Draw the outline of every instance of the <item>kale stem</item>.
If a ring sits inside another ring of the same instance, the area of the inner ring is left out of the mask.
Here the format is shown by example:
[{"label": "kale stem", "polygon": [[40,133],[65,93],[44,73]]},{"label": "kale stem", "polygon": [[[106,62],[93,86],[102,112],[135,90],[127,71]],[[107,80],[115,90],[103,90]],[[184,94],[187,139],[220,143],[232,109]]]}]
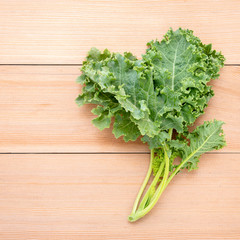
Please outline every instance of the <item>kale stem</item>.
[{"label": "kale stem", "polygon": [[173,139],[172,138],[173,128],[169,129],[169,140]]},{"label": "kale stem", "polygon": [[151,150],[151,155],[150,159],[149,168],[146,176],[138,193],[136,200],[135,200],[131,214],[131,215],[135,213],[140,199],[145,188],[148,182],[152,172],[152,164],[154,156],[154,149]]},{"label": "kale stem", "polygon": [[193,152],[181,162],[171,175],[169,177],[166,183],[165,189],[166,187],[170,182],[172,179],[182,167],[196,152],[195,150],[194,152]]},{"label": "kale stem", "polygon": [[165,166],[164,175],[162,181],[158,187],[158,188],[152,199],[152,200],[148,206],[144,209],[142,211],[138,211],[133,214],[130,215],[128,219],[129,219],[130,222],[133,222],[141,218],[147,214],[155,205],[160,197],[165,188],[165,184],[166,184],[169,172],[169,158],[167,154],[167,148],[168,147],[164,146],[164,154]]},{"label": "kale stem", "polygon": [[[159,169],[152,183],[146,193],[141,202],[139,206],[138,211],[141,211],[145,206],[147,201],[151,199],[148,198],[150,197],[150,193],[152,189],[153,188],[155,187],[160,177],[164,166],[164,162],[161,163],[163,164],[161,164]],[[169,129],[169,140],[173,139],[172,138],[173,128]]]},{"label": "kale stem", "polygon": [[139,211],[143,210],[145,206],[147,201],[152,199],[148,199],[151,197],[150,194],[152,189],[154,188],[155,191],[155,187],[159,180],[159,179],[161,176],[164,166],[164,164],[166,163],[162,162],[157,173],[154,178],[146,193],[141,202],[139,206],[138,211]]}]

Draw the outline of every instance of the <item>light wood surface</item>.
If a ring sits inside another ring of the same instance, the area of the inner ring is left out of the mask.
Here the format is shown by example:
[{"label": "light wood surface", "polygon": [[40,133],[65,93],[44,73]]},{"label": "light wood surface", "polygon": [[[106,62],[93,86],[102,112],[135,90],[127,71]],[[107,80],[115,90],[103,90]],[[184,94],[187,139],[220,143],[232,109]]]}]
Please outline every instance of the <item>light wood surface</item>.
[{"label": "light wood surface", "polygon": [[1,24],[0,33],[1,44],[0,49],[1,54],[0,63],[67,63],[81,63],[89,49],[94,46],[101,49],[108,48],[112,51],[120,51],[118,52],[130,51],[139,56],[145,51],[147,42],[153,39],[161,38],[171,26],[175,29],[180,27],[193,29],[196,35],[200,37],[203,42],[208,43],[213,43],[214,48],[223,52],[227,59],[227,63],[233,64],[239,61],[240,47],[240,20],[239,16],[240,8],[240,1],[238,0],[161,0],[120,0],[52,0],[48,1],[38,0],[6,0],[8,1],[0,0],[0,20]]},{"label": "light wood surface", "polygon": [[[125,143],[121,138],[116,140],[111,132],[111,129],[106,129],[102,132],[93,126],[91,122],[94,116],[91,112],[92,106],[89,105],[78,108],[74,101],[77,96],[80,92],[80,86],[74,82],[80,72],[77,66],[0,66],[0,116],[0,127],[1,131],[0,148],[0,152],[145,152],[150,150],[141,141]],[[225,121],[224,129],[226,134],[227,146],[220,151],[225,152],[235,152],[239,150],[240,138],[239,139],[240,105],[240,67],[227,66],[222,69],[220,78],[211,82],[216,95],[211,100],[205,114],[195,123],[197,125],[205,120],[217,119]]]},{"label": "light wood surface", "polygon": [[1,176],[0,199],[0,235],[3,240],[16,239],[20,240],[31,239],[130,239],[180,239],[184,240],[201,239],[239,239],[240,208],[235,207],[240,205],[239,190],[240,186],[239,163],[239,154],[205,154],[201,159],[198,170],[190,173],[183,172],[176,177],[162,196],[161,200],[155,207],[154,211],[138,222],[132,224],[127,221],[127,217],[131,210],[132,204],[147,168],[149,155],[145,154],[101,154],[97,155],[84,154],[14,155],[0,155],[0,172]]},{"label": "light wood surface", "polygon": [[[166,240],[229,239],[240,240],[240,166],[239,162],[240,150],[239,124],[240,118],[240,0],[169,0],[133,0],[129,1],[105,0],[52,0],[48,1],[16,0],[0,1],[0,240],[138,240]],[[146,48],[146,42],[161,37],[172,26],[174,30],[180,26],[194,30],[204,43],[213,43],[214,48],[222,51],[227,60],[219,79],[211,82],[216,95],[210,102],[205,114],[195,124],[215,118],[225,121],[224,129],[228,146],[220,151],[206,154],[201,158],[198,170],[177,175],[164,193],[161,200],[150,214],[134,224],[128,223],[127,218],[141,183],[146,173],[149,160],[148,147],[139,141],[126,143],[121,139],[115,140],[109,128],[101,132],[92,125],[91,106],[77,107],[74,100],[82,89],[74,82],[79,73],[79,67],[91,47],[108,48],[112,51],[130,51],[140,57]]]}]

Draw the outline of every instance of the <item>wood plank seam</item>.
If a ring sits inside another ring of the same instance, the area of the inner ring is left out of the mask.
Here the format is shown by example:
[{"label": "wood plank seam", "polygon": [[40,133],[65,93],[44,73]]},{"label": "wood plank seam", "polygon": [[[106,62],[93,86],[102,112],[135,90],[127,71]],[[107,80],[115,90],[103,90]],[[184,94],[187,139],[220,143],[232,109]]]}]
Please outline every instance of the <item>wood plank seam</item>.
[{"label": "wood plank seam", "polygon": [[[32,154],[36,155],[41,154],[76,154],[89,154],[97,155],[101,154],[116,155],[130,154],[132,155],[137,154],[150,155],[150,152],[0,152],[0,154],[6,155],[9,154],[11,155],[16,154],[25,155]],[[218,155],[223,154],[227,155],[228,154],[240,154],[240,152],[236,151],[237,152],[210,152],[204,153],[208,155],[211,154]]]},{"label": "wood plank seam", "polygon": [[[11,64],[5,63],[7,64],[1,64],[0,62],[0,66],[82,66],[82,64],[81,63],[77,64],[52,64],[54,63],[50,64],[39,64],[41,63],[37,64],[14,64],[16,63]],[[232,63],[234,64],[224,64],[224,66],[240,66],[240,64],[236,63]]]}]

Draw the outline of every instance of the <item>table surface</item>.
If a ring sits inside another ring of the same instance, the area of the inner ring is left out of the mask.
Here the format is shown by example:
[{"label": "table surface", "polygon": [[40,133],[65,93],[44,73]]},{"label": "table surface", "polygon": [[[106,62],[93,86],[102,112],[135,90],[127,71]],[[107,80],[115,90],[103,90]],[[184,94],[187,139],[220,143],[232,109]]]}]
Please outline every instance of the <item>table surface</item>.
[{"label": "table surface", "polygon": [[[240,155],[240,79],[240,0],[234,0],[173,0],[169,1],[149,0],[118,1],[114,0],[52,0],[48,1],[16,0],[0,1],[0,168],[0,239],[8,240],[49,239],[66,240],[83,239],[102,239],[106,240],[121,239],[184,239],[240,239],[240,166],[237,162]],[[153,211],[141,220],[133,224],[128,222],[127,218],[140,185],[145,175],[149,160],[149,149],[139,141],[124,144],[122,139],[115,139],[109,128],[101,132],[92,125],[91,121],[94,117],[90,112],[91,106],[76,107],[74,100],[81,90],[74,80],[80,73],[79,68],[91,46],[118,52],[130,51],[140,57],[146,48],[146,42],[161,37],[171,26],[174,30],[179,27],[191,29],[205,43],[212,43],[214,48],[222,52],[226,58],[226,63],[218,80],[211,82],[216,95],[210,102],[205,115],[198,120],[196,125],[213,118],[225,120],[224,128],[228,145],[220,151],[202,155],[198,171],[182,172],[172,181]]]}]

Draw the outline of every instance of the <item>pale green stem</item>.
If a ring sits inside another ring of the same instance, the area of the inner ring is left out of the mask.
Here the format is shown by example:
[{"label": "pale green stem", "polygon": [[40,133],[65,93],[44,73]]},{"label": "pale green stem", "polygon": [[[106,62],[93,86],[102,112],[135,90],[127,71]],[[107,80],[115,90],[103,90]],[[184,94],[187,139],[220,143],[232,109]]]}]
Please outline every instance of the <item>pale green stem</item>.
[{"label": "pale green stem", "polygon": [[139,201],[146,186],[151,175],[152,171],[152,164],[154,156],[154,149],[152,149],[151,152],[150,162],[148,171],[146,176],[138,193],[136,200],[135,200],[131,214],[134,214],[136,211]]},{"label": "pale green stem", "polygon": [[195,153],[194,151],[193,153],[188,156],[187,158],[182,161],[174,171],[169,177],[166,183],[165,187],[165,189],[168,184],[169,184],[172,179],[182,167]]},{"label": "pale green stem", "polygon": [[152,200],[148,206],[144,209],[142,211],[138,211],[134,214],[131,214],[129,217],[129,221],[133,222],[141,218],[147,214],[155,205],[160,197],[162,193],[165,188],[165,184],[166,184],[169,172],[169,159],[167,154],[166,147],[164,147],[164,153],[165,165],[165,169],[163,179],[152,199]]},{"label": "pale green stem", "polygon": [[158,182],[163,170],[164,166],[164,164],[166,163],[162,162],[159,168],[159,169],[147,191],[140,204],[138,210],[139,211],[143,210],[150,196],[151,191],[154,187],[155,189],[155,187]]},{"label": "pale green stem", "polygon": [[173,139],[172,138],[172,135],[173,129],[172,127],[170,130],[169,128],[169,140]]}]

